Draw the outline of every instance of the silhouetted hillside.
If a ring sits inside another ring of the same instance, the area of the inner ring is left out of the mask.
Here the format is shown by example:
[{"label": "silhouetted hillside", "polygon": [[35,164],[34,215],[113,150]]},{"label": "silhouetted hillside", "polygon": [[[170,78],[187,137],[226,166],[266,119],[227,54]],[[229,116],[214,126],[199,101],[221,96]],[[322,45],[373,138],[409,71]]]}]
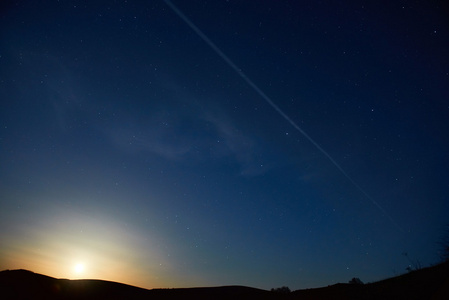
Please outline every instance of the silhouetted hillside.
[{"label": "silhouetted hillside", "polygon": [[369,284],[338,284],[327,287],[294,291],[288,294],[282,294],[254,288],[241,286],[232,286],[201,288],[159,289],[148,290],[115,282],[97,280],[79,280],[57,279],[25,270],[0,271],[0,299],[7,299],[135,299],[167,300],[176,299],[193,299],[197,300],[208,299],[230,299],[234,300],[245,299],[295,299],[299,300],[328,299],[338,300],[367,299],[430,299],[435,300],[442,299],[449,300],[449,262],[435,266],[427,268],[385,280]]},{"label": "silhouetted hillside", "polygon": [[149,290],[114,282],[98,280],[79,280],[57,279],[25,270],[9,270],[0,272],[0,299],[7,299],[105,299],[150,299],[154,300],[163,299],[231,299],[235,300],[242,299],[280,299],[268,291],[248,287],[238,286],[233,286],[202,288],[160,289]]},{"label": "silhouetted hillside", "polygon": [[354,299],[362,299],[366,300],[383,299],[387,300],[392,299],[406,299],[410,300],[417,299],[430,299],[434,300],[438,299],[445,300],[449,299],[449,263],[444,263],[432,267],[426,268],[388,279],[368,284],[338,284],[327,287],[294,291],[291,295],[294,299],[310,300],[319,299],[347,300]]},{"label": "silhouetted hillside", "polygon": [[57,279],[25,270],[13,270],[11,271],[4,271],[0,272],[0,290],[2,294],[6,293],[7,297],[3,299],[143,299],[148,296],[149,290],[139,288],[119,283],[99,280],[79,280]]}]

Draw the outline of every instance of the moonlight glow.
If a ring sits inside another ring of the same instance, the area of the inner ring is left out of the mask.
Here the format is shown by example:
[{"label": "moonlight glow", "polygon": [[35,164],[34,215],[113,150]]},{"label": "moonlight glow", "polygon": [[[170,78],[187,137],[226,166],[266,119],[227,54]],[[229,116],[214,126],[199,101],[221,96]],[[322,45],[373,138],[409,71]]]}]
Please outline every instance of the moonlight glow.
[{"label": "moonlight glow", "polygon": [[76,275],[80,275],[84,273],[85,269],[85,264],[80,262],[81,263],[76,263],[73,268],[74,272]]}]

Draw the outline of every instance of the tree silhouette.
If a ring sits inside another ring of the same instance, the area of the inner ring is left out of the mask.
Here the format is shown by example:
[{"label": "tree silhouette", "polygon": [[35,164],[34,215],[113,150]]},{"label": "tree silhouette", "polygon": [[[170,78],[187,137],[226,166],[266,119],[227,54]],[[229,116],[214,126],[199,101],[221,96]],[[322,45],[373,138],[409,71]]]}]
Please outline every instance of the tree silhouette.
[{"label": "tree silhouette", "polygon": [[410,258],[407,252],[403,252],[402,255],[410,262],[409,266],[405,269],[409,272],[417,270],[420,270],[422,267],[421,263],[418,259],[414,260]]},{"label": "tree silhouette", "polygon": [[282,294],[287,294],[291,292],[289,288],[286,286],[282,286],[284,287],[276,288],[272,288],[271,291],[274,292]]},{"label": "tree silhouette", "polygon": [[363,282],[358,278],[354,278],[356,277],[352,278],[349,282],[351,284],[363,284]]},{"label": "tree silhouette", "polygon": [[440,251],[440,256],[443,262],[449,262],[449,225],[447,225],[445,229],[445,233],[443,237],[439,243],[441,248]]}]

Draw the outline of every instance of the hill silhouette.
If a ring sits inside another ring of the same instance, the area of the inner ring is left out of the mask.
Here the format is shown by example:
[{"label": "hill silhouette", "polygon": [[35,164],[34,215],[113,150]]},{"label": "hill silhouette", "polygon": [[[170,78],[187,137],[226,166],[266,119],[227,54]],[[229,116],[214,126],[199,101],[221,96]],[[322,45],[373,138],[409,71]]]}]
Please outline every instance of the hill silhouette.
[{"label": "hill silhouette", "polygon": [[233,286],[166,289],[154,289],[150,290],[110,281],[84,279],[80,280],[57,279],[25,270],[6,270],[0,272],[0,298],[5,299],[131,299],[150,299],[154,300],[165,299],[194,299],[198,300],[207,299],[231,299],[235,300],[244,299],[296,299],[300,300],[325,299],[345,300],[360,299],[449,299],[449,263],[444,263],[439,265],[411,272],[403,275],[369,284],[338,284],[321,288],[299,290],[284,294],[243,286]]}]

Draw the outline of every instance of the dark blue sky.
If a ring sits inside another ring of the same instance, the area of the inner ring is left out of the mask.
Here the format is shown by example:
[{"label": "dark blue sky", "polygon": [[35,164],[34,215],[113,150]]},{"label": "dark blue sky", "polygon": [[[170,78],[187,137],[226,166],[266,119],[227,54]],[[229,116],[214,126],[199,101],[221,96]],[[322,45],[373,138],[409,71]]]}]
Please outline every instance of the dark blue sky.
[{"label": "dark blue sky", "polygon": [[180,11],[204,33],[264,94],[323,150],[319,149],[279,113],[162,0],[152,1],[7,1],[1,5],[0,32],[0,226],[0,269],[24,268],[56,277],[109,279],[150,288],[239,284],[269,289],[283,284],[293,289],[323,286],[358,277],[366,283],[403,273],[409,262],[402,252],[425,266],[439,261],[438,241],[443,236],[449,210],[449,55],[448,6],[432,1],[173,1]]}]

